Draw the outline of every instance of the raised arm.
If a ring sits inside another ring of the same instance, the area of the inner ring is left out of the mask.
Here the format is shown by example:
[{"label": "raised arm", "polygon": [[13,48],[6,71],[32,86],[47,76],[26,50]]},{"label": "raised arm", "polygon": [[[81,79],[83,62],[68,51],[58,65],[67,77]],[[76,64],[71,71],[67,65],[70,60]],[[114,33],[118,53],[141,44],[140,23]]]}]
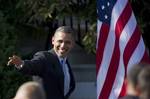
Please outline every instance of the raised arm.
[{"label": "raised arm", "polygon": [[15,67],[20,68],[23,63],[23,60],[18,56],[14,55],[11,57],[9,57],[9,61],[8,61],[7,65],[12,65],[10,64],[17,66]]},{"label": "raised arm", "polygon": [[23,60],[18,56],[14,55],[11,57],[9,57],[9,61],[8,61],[7,65],[15,65],[15,66],[21,73],[29,75],[35,75],[42,76],[42,75],[45,70],[45,64],[46,60],[45,62],[45,57],[43,53],[44,52],[37,52],[33,57],[31,60]]}]

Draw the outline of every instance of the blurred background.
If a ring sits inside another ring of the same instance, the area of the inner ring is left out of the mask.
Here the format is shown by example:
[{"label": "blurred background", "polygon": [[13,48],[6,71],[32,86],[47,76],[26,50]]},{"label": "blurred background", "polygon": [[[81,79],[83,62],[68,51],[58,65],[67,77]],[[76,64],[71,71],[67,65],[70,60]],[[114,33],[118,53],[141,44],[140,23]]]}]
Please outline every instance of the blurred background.
[{"label": "blurred background", "polygon": [[[96,99],[96,67],[95,62],[96,62],[95,58],[96,50],[95,52],[96,40],[96,24],[97,19],[96,10],[96,0],[0,0],[0,90],[0,99],[9,99],[13,97],[17,89],[22,83],[32,79],[32,78],[21,74],[17,72],[13,66],[6,67],[8,59],[12,54],[16,54],[20,56],[24,59],[31,59],[35,52],[42,50],[47,50],[52,47],[51,42],[51,38],[56,28],[60,26],[65,25],[72,27],[76,32],[75,36],[76,44],[70,55],[70,59],[77,84],[77,88],[71,97],[71,99]],[[142,33],[146,46],[149,52],[150,44],[149,34],[150,20],[150,1],[146,0],[130,0],[135,15],[140,28],[141,28]]]}]

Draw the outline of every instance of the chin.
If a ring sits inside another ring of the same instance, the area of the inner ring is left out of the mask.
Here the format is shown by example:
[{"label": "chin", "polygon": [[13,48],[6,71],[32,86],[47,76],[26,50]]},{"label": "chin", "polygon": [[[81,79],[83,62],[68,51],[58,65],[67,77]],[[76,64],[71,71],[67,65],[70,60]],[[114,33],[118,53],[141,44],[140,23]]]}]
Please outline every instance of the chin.
[{"label": "chin", "polygon": [[64,57],[65,56],[61,54],[57,55],[60,57]]},{"label": "chin", "polygon": [[63,54],[64,55],[61,55],[59,56],[63,58],[67,56]]}]

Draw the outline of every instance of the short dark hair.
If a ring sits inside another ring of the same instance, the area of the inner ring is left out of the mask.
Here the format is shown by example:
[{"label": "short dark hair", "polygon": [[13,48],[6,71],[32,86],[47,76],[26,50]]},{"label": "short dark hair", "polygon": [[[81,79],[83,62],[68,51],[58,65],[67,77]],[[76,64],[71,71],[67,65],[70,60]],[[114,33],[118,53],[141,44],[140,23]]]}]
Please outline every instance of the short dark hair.
[{"label": "short dark hair", "polygon": [[55,32],[55,33],[60,32],[66,33],[70,34],[74,37],[75,32],[74,29],[68,26],[62,26],[58,28],[57,28]]},{"label": "short dark hair", "polygon": [[19,97],[20,93],[25,92],[25,94],[26,92],[25,97],[29,97],[31,99],[46,99],[46,98],[43,86],[38,83],[38,82],[33,81],[29,81],[27,82],[26,82],[20,86],[18,90],[14,99],[18,99],[18,95]]},{"label": "short dark hair", "polygon": [[137,86],[138,82],[138,76],[141,71],[143,68],[144,67],[149,64],[143,63],[139,63],[134,65],[133,65],[129,71],[127,75],[127,78],[130,83],[132,83],[133,87],[135,88]]},{"label": "short dark hair", "polygon": [[138,77],[138,85],[141,92],[141,95],[142,99],[149,99],[150,97],[150,65],[148,66],[147,66],[144,68],[143,68]]}]

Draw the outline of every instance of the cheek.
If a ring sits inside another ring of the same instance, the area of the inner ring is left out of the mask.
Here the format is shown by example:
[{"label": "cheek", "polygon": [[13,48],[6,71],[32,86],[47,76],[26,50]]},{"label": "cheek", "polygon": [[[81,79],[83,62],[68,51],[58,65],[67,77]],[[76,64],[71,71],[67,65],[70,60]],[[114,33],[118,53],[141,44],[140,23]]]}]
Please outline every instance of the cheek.
[{"label": "cheek", "polygon": [[52,41],[52,44],[54,47],[59,45],[59,43],[55,41]]},{"label": "cheek", "polygon": [[56,44],[53,40],[52,43],[53,46]]},{"label": "cheek", "polygon": [[67,46],[70,51],[73,47],[73,45],[69,45]]},{"label": "cheek", "polygon": [[70,48],[73,48],[74,44],[75,43],[71,43],[69,44]]},{"label": "cheek", "polygon": [[72,47],[72,45],[69,45],[70,50]]}]

